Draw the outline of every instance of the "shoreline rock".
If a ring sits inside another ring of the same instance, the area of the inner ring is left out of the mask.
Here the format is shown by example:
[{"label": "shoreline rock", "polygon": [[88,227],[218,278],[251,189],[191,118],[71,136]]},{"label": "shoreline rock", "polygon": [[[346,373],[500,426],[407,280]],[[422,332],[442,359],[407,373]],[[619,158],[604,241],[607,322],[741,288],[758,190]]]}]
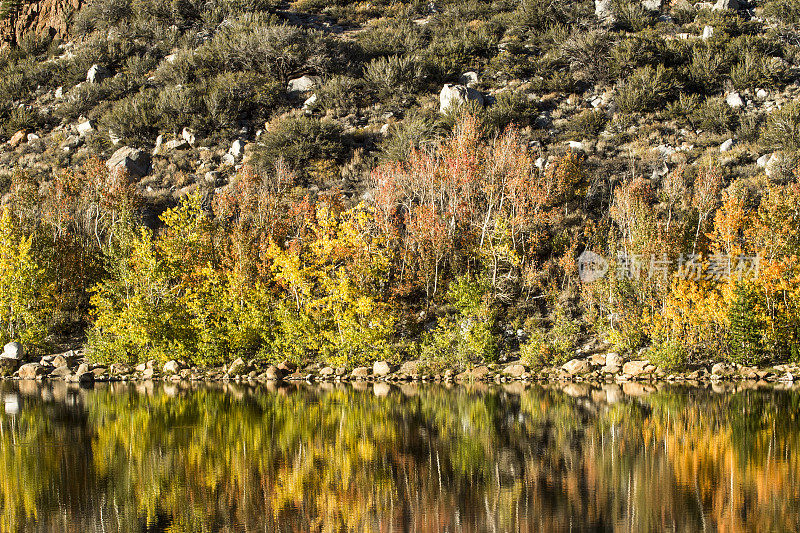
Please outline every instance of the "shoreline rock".
[{"label": "shoreline rock", "polygon": [[[682,371],[669,372],[642,357],[627,359],[614,352],[579,351],[578,356],[561,365],[533,367],[523,360],[506,360],[502,362],[481,364],[468,368],[431,368],[425,360],[411,360],[398,364],[388,361],[376,361],[373,365],[353,368],[326,366],[316,362],[300,368],[289,360],[274,364],[239,358],[225,366],[213,368],[202,368],[174,360],[161,364],[153,359],[135,366],[125,363],[114,363],[108,366],[85,361],[82,351],[71,351],[45,356],[34,361],[4,357],[0,358],[0,378],[30,380],[62,380],[75,383],[134,381],[195,382],[303,382],[354,383],[373,382],[466,384],[475,383],[559,383],[619,384],[688,383],[718,384],[724,382],[773,383],[791,384],[800,381],[800,364],[786,363],[757,367],[709,360]],[[9,348],[9,353],[23,353],[22,345]],[[583,387],[571,387],[575,392]],[[633,385],[627,385],[632,389],[640,390]]]}]

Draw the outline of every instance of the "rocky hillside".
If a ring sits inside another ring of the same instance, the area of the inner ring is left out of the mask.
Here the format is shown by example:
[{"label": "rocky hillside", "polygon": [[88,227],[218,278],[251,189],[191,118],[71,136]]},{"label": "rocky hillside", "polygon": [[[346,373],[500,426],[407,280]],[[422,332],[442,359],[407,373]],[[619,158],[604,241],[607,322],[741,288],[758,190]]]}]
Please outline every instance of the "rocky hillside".
[{"label": "rocky hillside", "polygon": [[281,157],[299,174],[296,185],[314,191],[338,188],[352,196],[364,191],[366,177],[377,159],[402,158],[410,146],[438,136],[452,124],[451,111],[466,105],[484,114],[497,131],[514,121],[545,159],[568,149],[584,151],[599,180],[622,173],[659,177],[675,166],[700,160],[707,151],[723,152],[722,164],[733,173],[779,172],[788,166],[775,151],[791,140],[762,129],[770,112],[797,96],[797,47],[791,35],[797,14],[792,2],[680,2],[599,0],[592,2],[477,2],[332,4],[303,0],[290,4],[226,1],[208,5],[188,1],[165,7],[155,2],[98,0],[79,11],[80,0],[9,3],[2,39],[13,45],[4,52],[0,104],[6,142],[0,154],[0,182],[19,169],[45,180],[54,167],[75,167],[94,154],[126,167],[152,202],[165,205],[193,189],[212,190],[226,185],[245,161],[265,170]]}]

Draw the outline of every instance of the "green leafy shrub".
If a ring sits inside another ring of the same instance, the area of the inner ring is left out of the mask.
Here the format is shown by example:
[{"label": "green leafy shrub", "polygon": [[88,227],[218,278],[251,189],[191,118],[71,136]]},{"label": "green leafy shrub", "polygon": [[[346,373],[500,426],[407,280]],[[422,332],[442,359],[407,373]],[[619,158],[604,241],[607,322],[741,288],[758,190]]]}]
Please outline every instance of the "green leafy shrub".
[{"label": "green leafy shrub", "polygon": [[464,275],[450,284],[445,300],[455,309],[455,314],[440,319],[435,329],[424,334],[421,343],[420,357],[427,367],[433,370],[438,370],[449,367],[464,368],[483,361],[491,361],[496,358],[498,347],[494,331],[494,318],[487,300],[488,285],[471,281]]},{"label": "green leafy shrub", "polygon": [[22,97],[30,88],[30,83],[19,69],[15,67],[7,67],[2,73],[0,77],[0,101],[10,103]]},{"label": "green leafy shrub", "polygon": [[106,363],[120,361],[133,362],[153,358],[158,360],[181,359],[197,364],[218,364],[239,356],[251,357],[270,343],[273,321],[270,297],[261,284],[249,284],[232,272],[226,274],[213,268],[213,255],[210,244],[209,220],[202,207],[200,194],[194,194],[185,198],[181,204],[161,215],[166,229],[156,236],[145,229],[122,228],[119,239],[106,248],[108,276],[97,285],[92,297],[94,325],[89,334],[89,356],[95,361]]},{"label": "green leafy shrub", "polygon": [[687,76],[692,83],[694,88],[700,92],[711,94],[720,90],[726,67],[723,54],[714,47],[707,44],[696,44],[692,50],[692,56],[687,68]]},{"label": "green leafy shrub", "polygon": [[260,73],[275,79],[280,85],[284,85],[293,73],[306,70],[324,74],[346,64],[346,58],[341,52],[338,42],[321,32],[288,25],[263,24],[262,21],[242,19],[233,24],[225,31],[220,32],[210,41],[199,48],[191,60],[202,69],[197,74],[209,78],[224,70]]},{"label": "green leafy shrub", "polygon": [[364,53],[369,57],[401,55],[412,53],[417,51],[424,47],[424,40],[418,25],[407,19],[390,19],[386,20],[380,20],[370,25],[357,35],[357,40]]},{"label": "green leafy shrub", "polygon": [[607,33],[599,31],[592,31],[584,33],[578,33],[570,37],[563,45],[563,51],[565,58],[569,65],[570,71],[575,80],[591,84],[607,82],[610,72],[610,54],[611,40]]},{"label": "green leafy shrub", "polygon": [[724,97],[714,97],[712,98],[707,98],[697,110],[694,117],[695,122],[700,128],[718,133],[723,133],[735,130],[737,122],[737,114],[727,103]]},{"label": "green leafy shrub", "polygon": [[763,16],[776,19],[786,24],[796,24],[800,23],[800,0],[767,0],[763,6]]},{"label": "green leafy shrub", "polygon": [[772,85],[772,75],[769,68],[767,58],[762,54],[753,50],[747,50],[742,59],[731,68],[730,77],[733,84],[736,89],[741,90],[768,87]]},{"label": "green leafy shrub", "polygon": [[156,110],[157,92],[150,88],[115,102],[111,108],[101,119],[103,125],[112,130],[123,138],[125,142],[137,146],[151,146],[159,132],[159,123],[161,118]]},{"label": "green leafy shrub", "polygon": [[209,83],[203,92],[204,103],[213,126],[217,128],[232,128],[236,126],[237,122],[244,119],[255,120],[266,118],[274,108],[282,89],[276,82],[270,82],[268,78],[247,73],[237,73],[221,73]]},{"label": "green leafy shrub", "polygon": [[730,322],[729,347],[730,359],[739,364],[752,365],[761,363],[766,354],[766,348],[764,344],[764,334],[767,330],[766,324],[759,315],[759,307],[763,307],[758,293],[742,285],[738,285],[734,290],[734,299],[728,311],[728,318]]},{"label": "green leafy shrub", "polygon": [[177,85],[166,87],[159,92],[154,104],[158,118],[158,126],[160,131],[174,131],[184,127],[190,127],[198,131],[206,131],[211,128],[212,123],[206,109],[204,99],[195,85],[185,86]]},{"label": "green leafy shrub", "polygon": [[375,90],[380,99],[392,98],[412,94],[418,90],[420,84],[424,78],[424,70],[422,65],[415,57],[407,55],[401,56],[394,56],[377,58],[368,63],[364,69],[364,78],[367,84]]},{"label": "green leafy shrub", "polygon": [[421,55],[421,59],[425,66],[426,72],[430,77],[432,81],[441,82],[455,78],[463,71],[472,68],[476,57],[487,57],[498,44],[500,36],[499,29],[489,24],[482,24],[472,27],[452,19],[441,19],[433,29],[434,33],[428,46]]},{"label": "green leafy shrub", "polygon": [[681,91],[677,99],[667,104],[665,111],[666,116],[683,124],[688,124],[693,125],[696,119],[697,112],[700,108],[701,104],[700,96],[696,94],[688,94]]},{"label": "green leafy shrub", "polygon": [[4,125],[4,132],[7,137],[13,136],[17,131],[22,130],[29,132],[36,130],[39,124],[40,120],[38,113],[32,109],[24,107],[18,107],[11,110],[9,116]]},{"label": "green leafy shrub", "polygon": [[510,125],[513,124],[519,127],[524,127],[531,124],[537,113],[537,106],[523,92],[507,91],[497,95],[496,101],[485,109],[485,124],[496,131],[501,132]]},{"label": "green leafy shrub", "polygon": [[548,328],[537,325],[533,327],[528,340],[520,346],[520,358],[532,367],[549,366],[558,366],[573,358],[580,330],[580,323],[566,314],[561,308],[557,308],[552,319],[552,325]]},{"label": "green leafy shrub", "polygon": [[689,353],[681,342],[673,340],[655,344],[649,349],[647,357],[651,363],[667,371],[679,371],[685,369],[689,361]]},{"label": "green leafy shrub", "polygon": [[656,106],[664,104],[671,95],[675,87],[675,82],[670,72],[661,65],[654,68],[649,65],[636,70],[625,80],[617,85],[615,101],[620,111],[624,113],[630,113],[652,111]]},{"label": "green leafy shrub", "polygon": [[107,248],[109,275],[96,286],[92,299],[94,322],[88,341],[88,353],[93,360],[104,363],[119,361],[135,363],[142,358],[153,358],[163,361],[174,358],[184,358],[190,361],[195,344],[190,326],[190,318],[178,287],[180,276],[175,267],[179,266],[165,259],[151,233],[145,229],[138,231],[129,228],[119,242]]},{"label": "green leafy shrub", "polygon": [[612,4],[612,12],[618,27],[627,31],[639,32],[653,24],[654,18],[651,12],[644,8],[641,2],[634,0],[615,0]]},{"label": "green leafy shrub", "polygon": [[43,347],[47,331],[46,319],[50,310],[47,299],[47,281],[44,268],[37,263],[32,246],[32,237],[23,235],[13,219],[9,209],[5,208],[0,216],[0,341],[4,344],[12,340],[20,341],[26,346],[37,348]]},{"label": "green leafy shrub", "polygon": [[538,0],[522,0],[519,4],[513,18],[520,25],[536,31],[542,31],[559,24],[569,24],[583,17],[590,16],[591,10],[584,2],[571,2],[567,0],[554,0],[547,2],[542,2]]},{"label": "green leafy shrub", "polygon": [[410,113],[401,121],[393,123],[389,129],[388,136],[380,145],[380,157],[385,160],[402,161],[407,161],[412,150],[420,147],[436,138],[438,132],[436,122],[437,116],[418,111]]},{"label": "green leafy shrub", "polygon": [[737,134],[738,138],[745,142],[756,142],[759,140],[762,127],[764,123],[764,115],[759,113],[748,113],[740,116]]},{"label": "green leafy shrub", "polygon": [[773,149],[796,150],[800,149],[800,103],[796,102],[789,102],[779,109],[775,110],[768,114],[761,135],[761,140],[763,144]]},{"label": "green leafy shrub", "polygon": [[336,75],[327,80],[323,86],[316,93],[318,98],[317,104],[327,110],[333,110],[340,114],[345,114],[358,107],[363,100],[364,85],[362,80],[347,76],[341,75]]},{"label": "green leafy shrub", "polygon": [[585,138],[596,137],[605,127],[608,121],[606,114],[600,110],[585,110],[570,119],[566,127],[568,137],[578,140]]},{"label": "green leafy shrub", "polygon": [[627,35],[612,43],[609,53],[609,77],[617,80],[624,79],[638,68],[648,65],[664,64],[666,65],[672,62],[671,55],[664,45],[664,41],[659,35],[655,35],[648,31]]},{"label": "green leafy shrub", "polygon": [[259,146],[253,156],[253,164],[260,169],[272,169],[277,159],[282,159],[298,172],[308,173],[308,164],[315,160],[336,160],[342,156],[343,151],[341,126],[336,123],[303,115],[284,117],[273,122],[270,127],[259,139]]}]

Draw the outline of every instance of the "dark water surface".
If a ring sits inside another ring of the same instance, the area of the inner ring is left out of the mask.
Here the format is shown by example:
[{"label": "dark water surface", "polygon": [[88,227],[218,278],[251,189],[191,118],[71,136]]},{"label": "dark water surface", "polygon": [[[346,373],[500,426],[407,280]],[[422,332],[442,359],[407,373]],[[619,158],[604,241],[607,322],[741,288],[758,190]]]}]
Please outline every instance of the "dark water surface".
[{"label": "dark water surface", "polygon": [[0,530],[5,531],[416,531],[420,532],[497,531],[797,531],[800,527],[800,391],[772,389],[728,390],[570,385],[565,388],[510,386],[316,386],[111,384],[83,390],[63,383],[0,382]]}]

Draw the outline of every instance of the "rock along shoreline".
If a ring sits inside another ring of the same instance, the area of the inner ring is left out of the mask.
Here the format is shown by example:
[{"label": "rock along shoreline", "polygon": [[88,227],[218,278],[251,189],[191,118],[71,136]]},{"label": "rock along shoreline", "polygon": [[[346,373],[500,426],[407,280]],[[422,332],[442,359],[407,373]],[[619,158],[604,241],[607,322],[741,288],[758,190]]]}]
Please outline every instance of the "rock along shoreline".
[{"label": "rock along shoreline", "polygon": [[663,382],[688,383],[746,382],[759,384],[793,383],[800,380],[800,365],[794,363],[755,367],[710,361],[681,372],[668,372],[644,359],[627,359],[613,352],[575,358],[559,366],[534,368],[520,360],[478,365],[463,371],[451,368],[432,371],[420,360],[407,361],[398,366],[386,361],[375,362],[371,367],[348,368],[325,366],[317,363],[301,367],[287,360],[275,365],[237,359],[228,365],[212,368],[193,367],[175,359],[161,364],[154,360],[134,366],[118,362],[107,366],[88,362],[81,350],[46,356],[34,360],[26,359],[21,346],[9,343],[0,358],[0,372],[4,379],[33,380],[58,380],[70,383],[117,382],[122,381],[207,382],[225,381],[270,382],[288,381],[323,382],[414,382],[459,383],[490,382],[499,383],[522,382],[602,383],[652,383]]}]

